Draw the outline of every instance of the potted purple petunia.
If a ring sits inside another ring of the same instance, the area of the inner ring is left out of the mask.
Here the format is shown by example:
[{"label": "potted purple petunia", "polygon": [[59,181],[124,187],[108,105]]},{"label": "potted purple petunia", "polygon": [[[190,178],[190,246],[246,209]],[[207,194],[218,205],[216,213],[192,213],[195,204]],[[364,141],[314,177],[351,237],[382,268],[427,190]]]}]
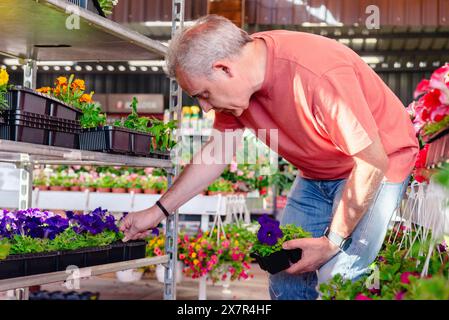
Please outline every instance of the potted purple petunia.
[{"label": "potted purple petunia", "polygon": [[255,239],[253,239],[254,244],[251,255],[258,263],[261,268],[272,274],[277,273],[290,267],[290,265],[299,261],[301,257],[302,253],[301,249],[286,250],[282,248],[282,244],[286,241],[301,238],[311,237],[310,233],[306,232],[300,227],[290,224],[281,227],[279,221],[272,219],[267,215],[263,215],[258,221],[260,225],[257,231],[257,237],[254,233]]}]

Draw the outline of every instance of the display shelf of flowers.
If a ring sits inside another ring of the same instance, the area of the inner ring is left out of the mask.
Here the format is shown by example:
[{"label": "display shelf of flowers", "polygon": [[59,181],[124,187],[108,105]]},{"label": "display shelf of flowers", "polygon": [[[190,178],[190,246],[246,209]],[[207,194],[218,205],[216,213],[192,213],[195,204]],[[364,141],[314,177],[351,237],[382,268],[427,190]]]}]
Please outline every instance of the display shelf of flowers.
[{"label": "display shelf of flowers", "polygon": [[0,211],[0,279],[13,278],[59,271],[65,271],[68,266],[74,265],[80,268],[137,259],[145,257],[145,241],[122,242],[123,234],[118,230],[116,218],[105,210],[98,208],[91,212],[78,214],[68,211],[63,215],[57,215],[51,212],[38,209],[19,210],[14,212],[4,210]]},{"label": "display shelf of flowers", "polygon": [[420,138],[422,145],[427,145],[425,167],[430,168],[449,159],[449,145],[447,142],[449,138],[449,63],[448,63],[434,71],[429,79],[424,79],[418,84],[414,93],[415,101],[410,104],[407,108],[411,116],[416,131]]}]

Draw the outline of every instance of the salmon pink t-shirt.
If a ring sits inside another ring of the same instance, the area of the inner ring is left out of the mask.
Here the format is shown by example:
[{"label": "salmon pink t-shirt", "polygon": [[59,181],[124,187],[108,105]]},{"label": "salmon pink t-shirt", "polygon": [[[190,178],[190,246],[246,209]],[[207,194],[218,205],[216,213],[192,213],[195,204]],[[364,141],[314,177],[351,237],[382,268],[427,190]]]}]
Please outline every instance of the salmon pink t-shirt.
[{"label": "salmon pink t-shirt", "polygon": [[[409,175],[413,167],[419,148],[412,124],[403,104],[373,70],[351,49],[332,39],[307,33],[280,30],[252,34],[253,38],[264,39],[268,49],[266,74],[262,88],[251,97],[250,104],[240,117],[217,112],[213,128],[220,130],[243,128],[255,129],[256,134],[258,129],[278,129],[278,153],[298,168],[304,178],[324,180],[347,178],[354,166],[353,156],[370,145],[377,132],[381,140],[389,159],[389,166],[385,176],[389,182],[401,182]],[[263,141],[270,146],[270,134]]]}]

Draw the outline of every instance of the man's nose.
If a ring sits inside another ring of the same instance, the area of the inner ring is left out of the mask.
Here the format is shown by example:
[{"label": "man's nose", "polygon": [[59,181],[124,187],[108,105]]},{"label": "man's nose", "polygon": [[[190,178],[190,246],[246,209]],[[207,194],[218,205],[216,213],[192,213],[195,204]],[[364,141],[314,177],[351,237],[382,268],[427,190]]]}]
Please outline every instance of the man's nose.
[{"label": "man's nose", "polygon": [[198,99],[199,101],[199,103],[201,107],[206,113],[212,109],[213,107],[212,105],[208,103],[203,99]]}]

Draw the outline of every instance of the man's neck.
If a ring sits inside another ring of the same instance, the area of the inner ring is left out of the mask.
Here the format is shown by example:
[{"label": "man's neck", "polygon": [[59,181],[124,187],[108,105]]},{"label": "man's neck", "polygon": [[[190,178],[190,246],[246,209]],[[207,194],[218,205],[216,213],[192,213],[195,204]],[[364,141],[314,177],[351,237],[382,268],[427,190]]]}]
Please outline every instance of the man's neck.
[{"label": "man's neck", "polygon": [[267,48],[264,40],[260,39],[254,39],[254,41],[248,44],[245,47],[243,51],[242,67],[248,77],[248,80],[251,85],[254,94],[262,88],[265,79],[267,60]]}]

